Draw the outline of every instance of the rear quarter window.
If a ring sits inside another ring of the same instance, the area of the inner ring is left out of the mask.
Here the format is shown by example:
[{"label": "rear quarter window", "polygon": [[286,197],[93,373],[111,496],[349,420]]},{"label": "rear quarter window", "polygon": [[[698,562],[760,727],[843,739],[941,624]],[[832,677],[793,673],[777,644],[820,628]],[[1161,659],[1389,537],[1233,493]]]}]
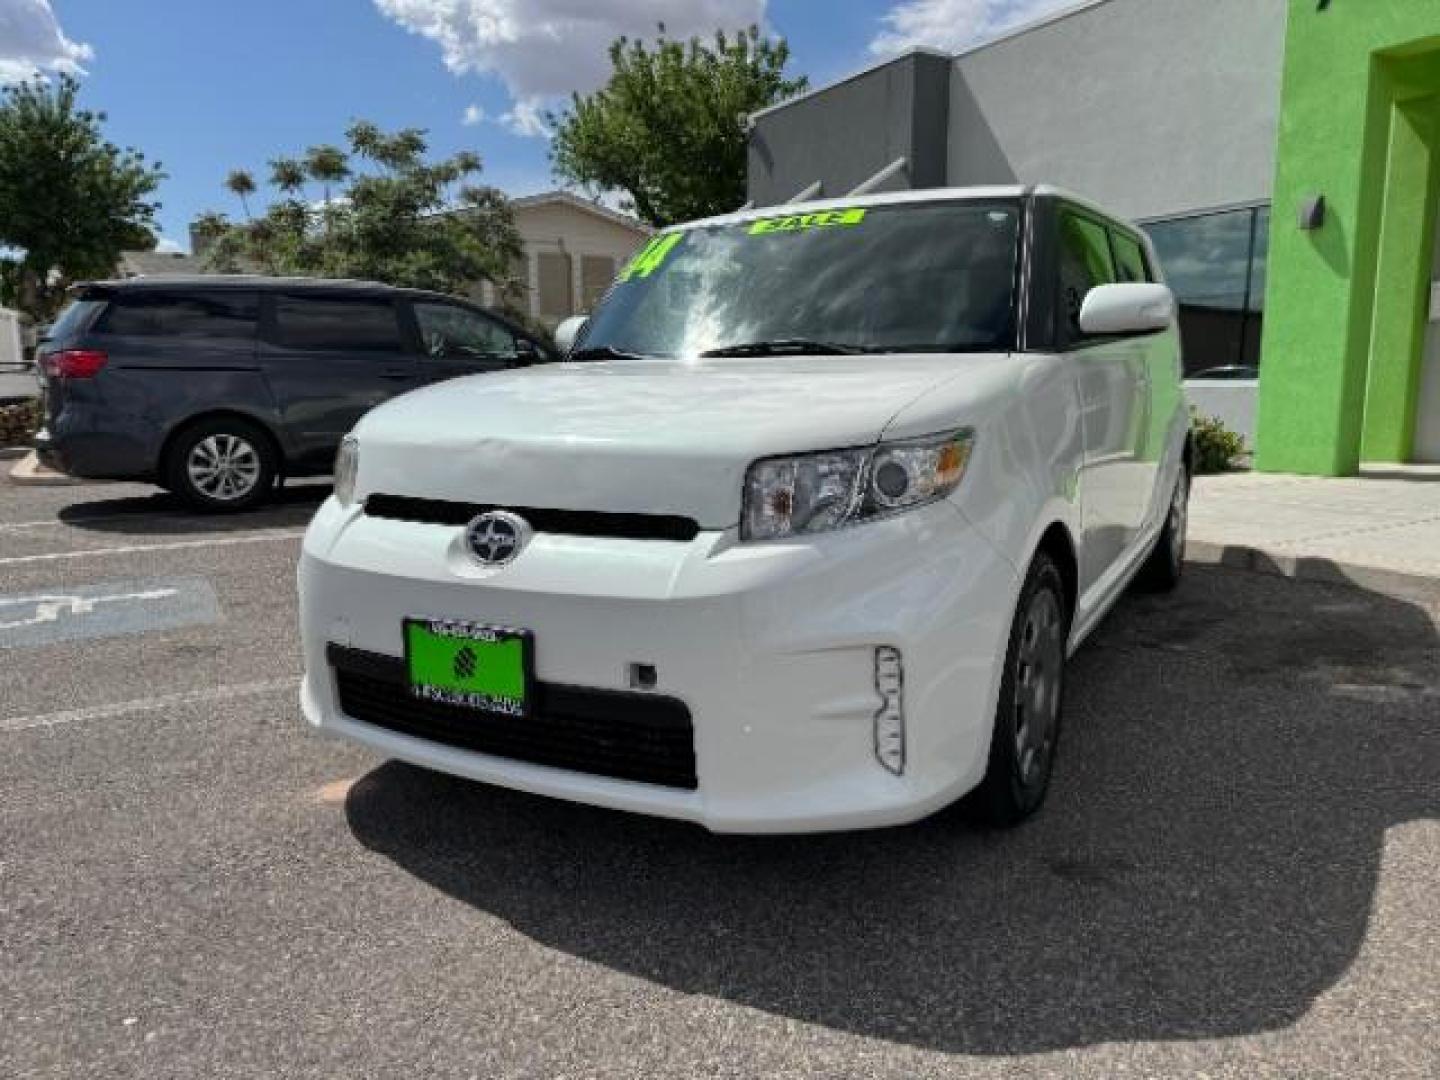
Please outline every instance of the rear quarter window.
[{"label": "rear quarter window", "polygon": [[1112,235],[1118,278],[1121,283],[1143,283],[1154,280],[1149,271],[1143,248],[1139,241],[1124,233],[1112,230]]},{"label": "rear quarter window", "polygon": [[105,307],[105,300],[94,296],[78,298],[69,303],[50,326],[46,336],[54,341],[71,337],[80,332],[88,325],[93,315]]},{"label": "rear quarter window", "polygon": [[226,292],[183,294],[163,293],[146,290],[114,295],[96,324],[95,331],[101,334],[135,336],[242,339],[254,337],[258,316],[258,301],[255,294]]},{"label": "rear quarter window", "polygon": [[328,350],[350,352],[393,352],[401,350],[402,344],[396,305],[388,299],[368,297],[313,297],[282,295],[275,298],[275,343],[284,347],[308,350]]}]

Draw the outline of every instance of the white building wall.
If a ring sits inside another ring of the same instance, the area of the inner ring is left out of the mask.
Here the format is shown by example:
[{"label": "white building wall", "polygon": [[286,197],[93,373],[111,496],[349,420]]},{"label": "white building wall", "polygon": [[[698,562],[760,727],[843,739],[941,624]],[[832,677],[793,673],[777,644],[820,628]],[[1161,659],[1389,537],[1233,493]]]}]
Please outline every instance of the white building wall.
[{"label": "white building wall", "polygon": [[948,175],[950,184],[1053,183],[1094,198],[1113,211],[1136,220],[1269,200],[1272,193],[1288,0],[1104,0],[956,58],[950,80]]}]

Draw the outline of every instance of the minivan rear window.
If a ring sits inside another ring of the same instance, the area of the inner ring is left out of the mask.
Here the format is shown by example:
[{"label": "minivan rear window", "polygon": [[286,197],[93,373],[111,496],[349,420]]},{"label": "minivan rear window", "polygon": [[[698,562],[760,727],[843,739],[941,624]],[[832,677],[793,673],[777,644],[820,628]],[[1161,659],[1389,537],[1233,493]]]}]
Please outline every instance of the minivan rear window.
[{"label": "minivan rear window", "polygon": [[258,302],[256,294],[227,291],[201,292],[182,294],[147,290],[113,293],[107,309],[96,324],[96,333],[135,336],[230,338],[254,337],[258,318]]},{"label": "minivan rear window", "polygon": [[46,339],[59,341],[70,337],[86,325],[94,312],[104,306],[103,301],[93,296],[85,296],[71,301],[61,312],[46,332]]},{"label": "minivan rear window", "polygon": [[282,295],[275,299],[275,334],[278,345],[291,348],[348,351],[401,351],[401,341],[396,306],[387,299],[368,297],[313,297]]}]

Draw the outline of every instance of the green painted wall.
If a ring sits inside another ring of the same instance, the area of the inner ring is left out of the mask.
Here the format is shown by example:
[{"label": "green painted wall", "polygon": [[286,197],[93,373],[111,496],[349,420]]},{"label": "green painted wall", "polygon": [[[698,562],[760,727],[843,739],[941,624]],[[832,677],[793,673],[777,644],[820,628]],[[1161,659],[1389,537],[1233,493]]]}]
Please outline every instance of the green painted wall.
[{"label": "green painted wall", "polygon": [[[1440,164],[1440,0],[1334,0],[1322,11],[1315,0],[1291,0],[1272,225],[1258,431],[1258,469],[1328,475],[1353,475],[1362,459],[1406,461],[1411,450]],[[1320,193],[1328,201],[1325,227],[1311,233],[1298,229],[1297,214],[1304,198]]]}]

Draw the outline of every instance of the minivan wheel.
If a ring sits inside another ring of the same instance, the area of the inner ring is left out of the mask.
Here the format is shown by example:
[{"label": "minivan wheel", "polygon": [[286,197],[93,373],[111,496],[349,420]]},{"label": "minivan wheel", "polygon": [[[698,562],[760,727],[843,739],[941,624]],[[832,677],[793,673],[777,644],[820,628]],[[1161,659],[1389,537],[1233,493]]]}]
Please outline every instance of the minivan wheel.
[{"label": "minivan wheel", "polygon": [[1153,550],[1137,576],[1137,582],[1143,590],[1154,592],[1168,592],[1177,588],[1183,575],[1187,541],[1191,480],[1188,470],[1182,465],[1171,499],[1165,524]]},{"label": "minivan wheel", "polygon": [[267,434],[256,425],[236,418],[219,418],[203,422],[181,433],[171,445],[165,470],[165,486],[195,508],[207,512],[227,512],[249,509],[265,501],[271,495],[278,466],[277,455]]},{"label": "minivan wheel", "polygon": [[969,802],[986,822],[1000,828],[1015,826],[1038,811],[1047,795],[1059,739],[1070,619],[1062,574],[1051,557],[1043,552],[1037,555],[1027,574],[1011,627],[986,776]]}]

